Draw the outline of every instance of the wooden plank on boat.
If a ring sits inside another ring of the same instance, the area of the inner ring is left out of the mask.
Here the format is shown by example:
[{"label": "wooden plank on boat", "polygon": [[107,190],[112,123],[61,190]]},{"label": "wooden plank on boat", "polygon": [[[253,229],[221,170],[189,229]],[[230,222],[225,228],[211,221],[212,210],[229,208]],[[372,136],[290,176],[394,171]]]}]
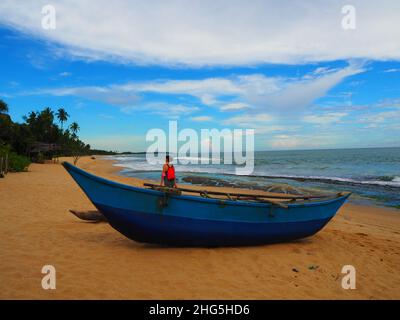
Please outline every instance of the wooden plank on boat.
[{"label": "wooden plank on boat", "polygon": [[[192,189],[179,187],[180,188],[166,188],[169,189],[179,190],[182,192],[186,192],[202,194],[211,195],[217,195],[224,196],[228,198],[237,197],[246,197],[259,198],[282,199],[286,199],[291,200],[293,199],[304,200],[326,198],[331,196],[325,195],[316,196],[306,195],[280,195],[267,193],[263,194],[255,194],[235,193],[229,192],[229,193],[217,191],[199,190]],[[162,187],[156,184],[148,183],[144,183],[144,187],[149,187],[153,189],[163,191],[159,189],[167,187]]]},{"label": "wooden plank on boat", "polygon": [[266,203],[278,206],[285,209],[288,209],[288,205],[285,204],[281,202],[268,199],[260,199],[256,197],[241,197],[237,199],[239,200],[252,201],[263,203]]}]

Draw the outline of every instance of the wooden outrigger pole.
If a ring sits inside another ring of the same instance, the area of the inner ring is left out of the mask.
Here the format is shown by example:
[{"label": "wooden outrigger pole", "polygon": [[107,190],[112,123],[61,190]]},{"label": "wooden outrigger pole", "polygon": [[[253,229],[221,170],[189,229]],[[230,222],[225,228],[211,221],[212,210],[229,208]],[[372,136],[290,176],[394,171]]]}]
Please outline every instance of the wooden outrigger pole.
[{"label": "wooden outrigger pole", "polygon": [[[283,208],[289,208],[285,203],[277,200],[286,200],[294,201],[299,200],[306,200],[327,198],[332,196],[326,195],[288,195],[266,194],[251,194],[237,193],[214,191],[198,190],[186,188],[170,188],[150,183],[144,183],[144,187],[149,187],[154,190],[177,195],[181,195],[183,191],[184,192],[192,193],[196,193],[203,197],[208,198],[213,198],[209,195],[223,196],[232,201],[243,200],[253,201],[260,202],[268,203],[279,206]],[[337,194],[340,196],[343,194]],[[276,200],[271,200],[272,199],[278,199]]]}]

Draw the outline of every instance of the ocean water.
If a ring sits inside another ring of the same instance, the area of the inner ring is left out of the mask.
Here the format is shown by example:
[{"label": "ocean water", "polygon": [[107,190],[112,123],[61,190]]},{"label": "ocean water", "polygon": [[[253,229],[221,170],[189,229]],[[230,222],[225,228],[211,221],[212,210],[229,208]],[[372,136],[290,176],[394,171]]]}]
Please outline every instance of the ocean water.
[{"label": "ocean water", "polygon": [[[312,192],[326,192],[351,191],[354,195],[349,199],[356,203],[373,203],[377,205],[400,207],[400,148],[367,148],[363,149],[306,150],[290,151],[265,151],[255,152],[254,157],[255,166],[252,175],[235,175],[235,165],[215,164],[192,164],[184,165],[179,163],[181,159],[175,158],[174,162],[178,178],[178,183],[189,184],[218,185],[222,186],[226,185],[247,188],[261,189],[274,184],[287,184],[297,187],[304,188]],[[148,163],[144,154],[135,154],[123,156],[109,157],[118,161],[115,165],[123,167],[121,174],[159,181],[161,167],[155,166]]]}]

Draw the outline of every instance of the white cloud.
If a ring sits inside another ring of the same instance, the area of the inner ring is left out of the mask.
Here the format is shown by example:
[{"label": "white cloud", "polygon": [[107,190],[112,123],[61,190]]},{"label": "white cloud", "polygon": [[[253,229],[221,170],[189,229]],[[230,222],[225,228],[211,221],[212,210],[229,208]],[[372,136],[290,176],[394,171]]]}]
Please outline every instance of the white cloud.
[{"label": "white cloud", "polygon": [[62,72],[58,74],[60,75],[58,76],[64,77],[68,77],[72,75],[70,72]]},{"label": "white cloud", "polygon": [[206,100],[211,98],[215,94],[238,94],[243,90],[229,79],[221,78],[205,78],[207,79],[195,80],[173,80],[155,81],[127,84],[120,87],[125,90],[133,90],[143,92],[174,93],[172,94],[187,94],[200,97],[204,97]]},{"label": "white cloud", "polygon": [[0,92],[0,99],[3,98],[10,98],[13,96],[9,94],[10,93]]},{"label": "white cloud", "polygon": [[360,117],[357,121],[359,123],[364,123],[370,125],[371,127],[389,121],[394,121],[399,122],[400,120],[400,110],[393,110],[391,111],[387,111],[370,114],[364,115]]},{"label": "white cloud", "polygon": [[26,93],[35,95],[40,94],[48,94],[56,96],[75,96],[91,100],[102,102],[107,104],[119,106],[124,107],[131,106],[135,104],[140,100],[136,93],[128,90],[122,90],[119,86],[111,85],[102,87],[100,86],[90,86],[74,87],[60,88],[44,89],[36,90]]},{"label": "white cloud", "polygon": [[189,106],[178,104],[167,103],[159,102],[152,102],[150,103],[140,103],[135,105],[124,107],[120,110],[123,112],[129,114],[134,114],[141,111],[150,114],[158,115],[170,119],[179,119],[181,115],[186,115],[190,114],[199,110],[199,108],[194,106]]},{"label": "white cloud", "polygon": [[283,83],[281,88],[275,92],[264,94],[254,95],[249,98],[250,102],[276,110],[283,112],[302,110],[317,99],[324,96],[329,90],[348,77],[366,71],[359,65],[353,65],[351,64],[347,67],[340,69],[318,76],[313,76],[309,79],[284,83]]},{"label": "white cloud", "polygon": [[200,96],[200,99],[203,104],[208,105],[214,105],[218,103],[218,102],[213,95],[209,94],[204,94]]},{"label": "white cloud", "polygon": [[343,117],[347,116],[347,113],[341,112],[332,112],[328,113],[319,115],[308,115],[303,117],[302,120],[305,122],[324,125],[340,121]]},{"label": "white cloud", "polygon": [[391,73],[400,72],[400,67],[399,69],[395,68],[391,68],[391,69],[384,70],[383,72],[387,73]]},{"label": "white cloud", "polygon": [[101,113],[103,114],[98,114],[99,117],[104,119],[108,119],[110,120],[115,118],[115,117],[111,115],[105,114]]},{"label": "white cloud", "polygon": [[228,2],[223,0],[163,1],[84,0],[76,1],[60,0],[54,3],[57,15],[57,30],[44,30],[41,26],[41,7],[49,3],[49,0],[27,1],[3,0],[0,3],[0,23],[60,45],[64,48],[60,54],[66,54],[77,58],[96,59],[126,63],[153,64],[169,65],[174,64],[195,65],[236,65],[266,63],[300,63],[314,61],[328,61],[353,58],[378,59],[400,59],[400,22],[398,15],[400,4],[399,0],[382,0],[378,3],[373,1],[353,0],[351,4],[356,8],[357,20],[356,30],[344,30],[341,25],[343,16],[341,9],[344,4],[342,0],[301,2],[293,0],[282,1],[262,0]]},{"label": "white cloud", "polygon": [[76,87],[62,88],[42,89],[24,93],[30,95],[40,95],[47,94],[57,96],[74,96],[100,102],[118,107],[123,113],[130,114],[141,112],[157,115],[172,119],[178,119],[181,115],[190,114],[200,109],[195,106],[190,106],[179,104],[167,103],[160,101],[142,102],[138,94],[141,92],[139,90],[131,90],[131,85],[110,85],[105,87],[96,86]]},{"label": "white cloud", "polygon": [[297,137],[293,137],[286,135],[276,135],[275,137],[274,135],[274,139],[271,143],[271,146],[275,148],[282,149],[300,147],[302,144],[302,140]]},{"label": "white cloud", "polygon": [[233,102],[231,103],[223,104],[220,108],[221,111],[236,111],[240,110],[247,109],[250,107],[248,104],[240,102]]},{"label": "white cloud", "polygon": [[400,108],[400,98],[387,98],[380,101],[376,105],[377,107],[382,108]]},{"label": "white cloud", "polygon": [[193,80],[159,80],[144,82],[133,82],[122,85],[111,85],[109,89],[118,90],[122,92],[139,93],[151,93],[181,95],[189,95],[198,98],[203,103],[207,105],[218,105],[217,96],[232,95],[236,96],[244,94],[244,89],[239,85],[235,79],[223,78],[205,78],[207,79]]},{"label": "white cloud", "polygon": [[333,71],[335,71],[327,67],[319,67],[313,71],[313,74],[318,75],[329,73]]},{"label": "white cloud", "polygon": [[313,135],[303,134],[298,134],[290,135],[284,134],[274,135],[271,140],[270,139],[266,144],[274,149],[294,149],[325,148],[335,146],[335,144],[343,138],[341,135],[337,134],[334,135],[330,134],[319,133],[318,135],[312,134]]},{"label": "white cloud", "polygon": [[271,115],[267,114],[258,114],[257,116],[249,115],[241,115],[232,117],[227,119],[223,121],[224,124],[229,125],[233,125],[241,127],[253,128],[254,126],[262,124],[265,125],[274,119]]},{"label": "white cloud", "polygon": [[[239,75],[226,78],[208,78],[196,80],[160,80],[140,82],[130,82],[123,84],[113,84],[101,87],[97,86],[43,89],[32,92],[30,94],[50,94],[58,96],[72,95],[103,102],[125,108],[138,105],[141,95],[148,93],[153,93],[175,95],[187,95],[197,98],[204,104],[218,108],[222,111],[237,111],[248,107],[248,111],[254,113],[272,113],[293,114],[297,111],[302,111],[317,99],[323,96],[332,88],[344,79],[348,77],[364,71],[360,65],[352,64],[341,69],[319,72],[315,76],[312,72],[310,79],[295,79],[279,77],[270,77],[260,74]],[[223,102],[226,97],[234,98],[237,102]]]},{"label": "white cloud", "polygon": [[209,116],[198,116],[196,117],[191,117],[190,119],[191,121],[200,122],[208,122],[213,120],[213,118]]}]

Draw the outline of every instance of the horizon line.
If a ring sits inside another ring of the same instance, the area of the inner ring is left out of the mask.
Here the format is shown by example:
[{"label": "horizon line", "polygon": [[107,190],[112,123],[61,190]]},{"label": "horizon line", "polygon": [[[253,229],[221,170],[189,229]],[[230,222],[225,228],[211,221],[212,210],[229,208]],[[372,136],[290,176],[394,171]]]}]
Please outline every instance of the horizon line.
[{"label": "horizon line", "polygon": [[[400,148],[400,144],[399,146],[382,146],[360,147],[351,147],[329,148],[322,148],[316,149],[318,148],[300,149],[284,149],[262,150],[254,150],[254,152],[269,152],[290,151],[312,151],[333,150],[341,150],[362,149],[379,149],[396,148]],[[107,150],[95,148],[94,151],[101,151],[114,152],[118,154],[145,154],[148,152],[146,151],[117,151]],[[167,153],[169,152],[162,151],[157,152],[160,153]],[[221,151],[218,153],[226,153],[222,151]],[[202,152],[198,152],[199,155]]]}]

